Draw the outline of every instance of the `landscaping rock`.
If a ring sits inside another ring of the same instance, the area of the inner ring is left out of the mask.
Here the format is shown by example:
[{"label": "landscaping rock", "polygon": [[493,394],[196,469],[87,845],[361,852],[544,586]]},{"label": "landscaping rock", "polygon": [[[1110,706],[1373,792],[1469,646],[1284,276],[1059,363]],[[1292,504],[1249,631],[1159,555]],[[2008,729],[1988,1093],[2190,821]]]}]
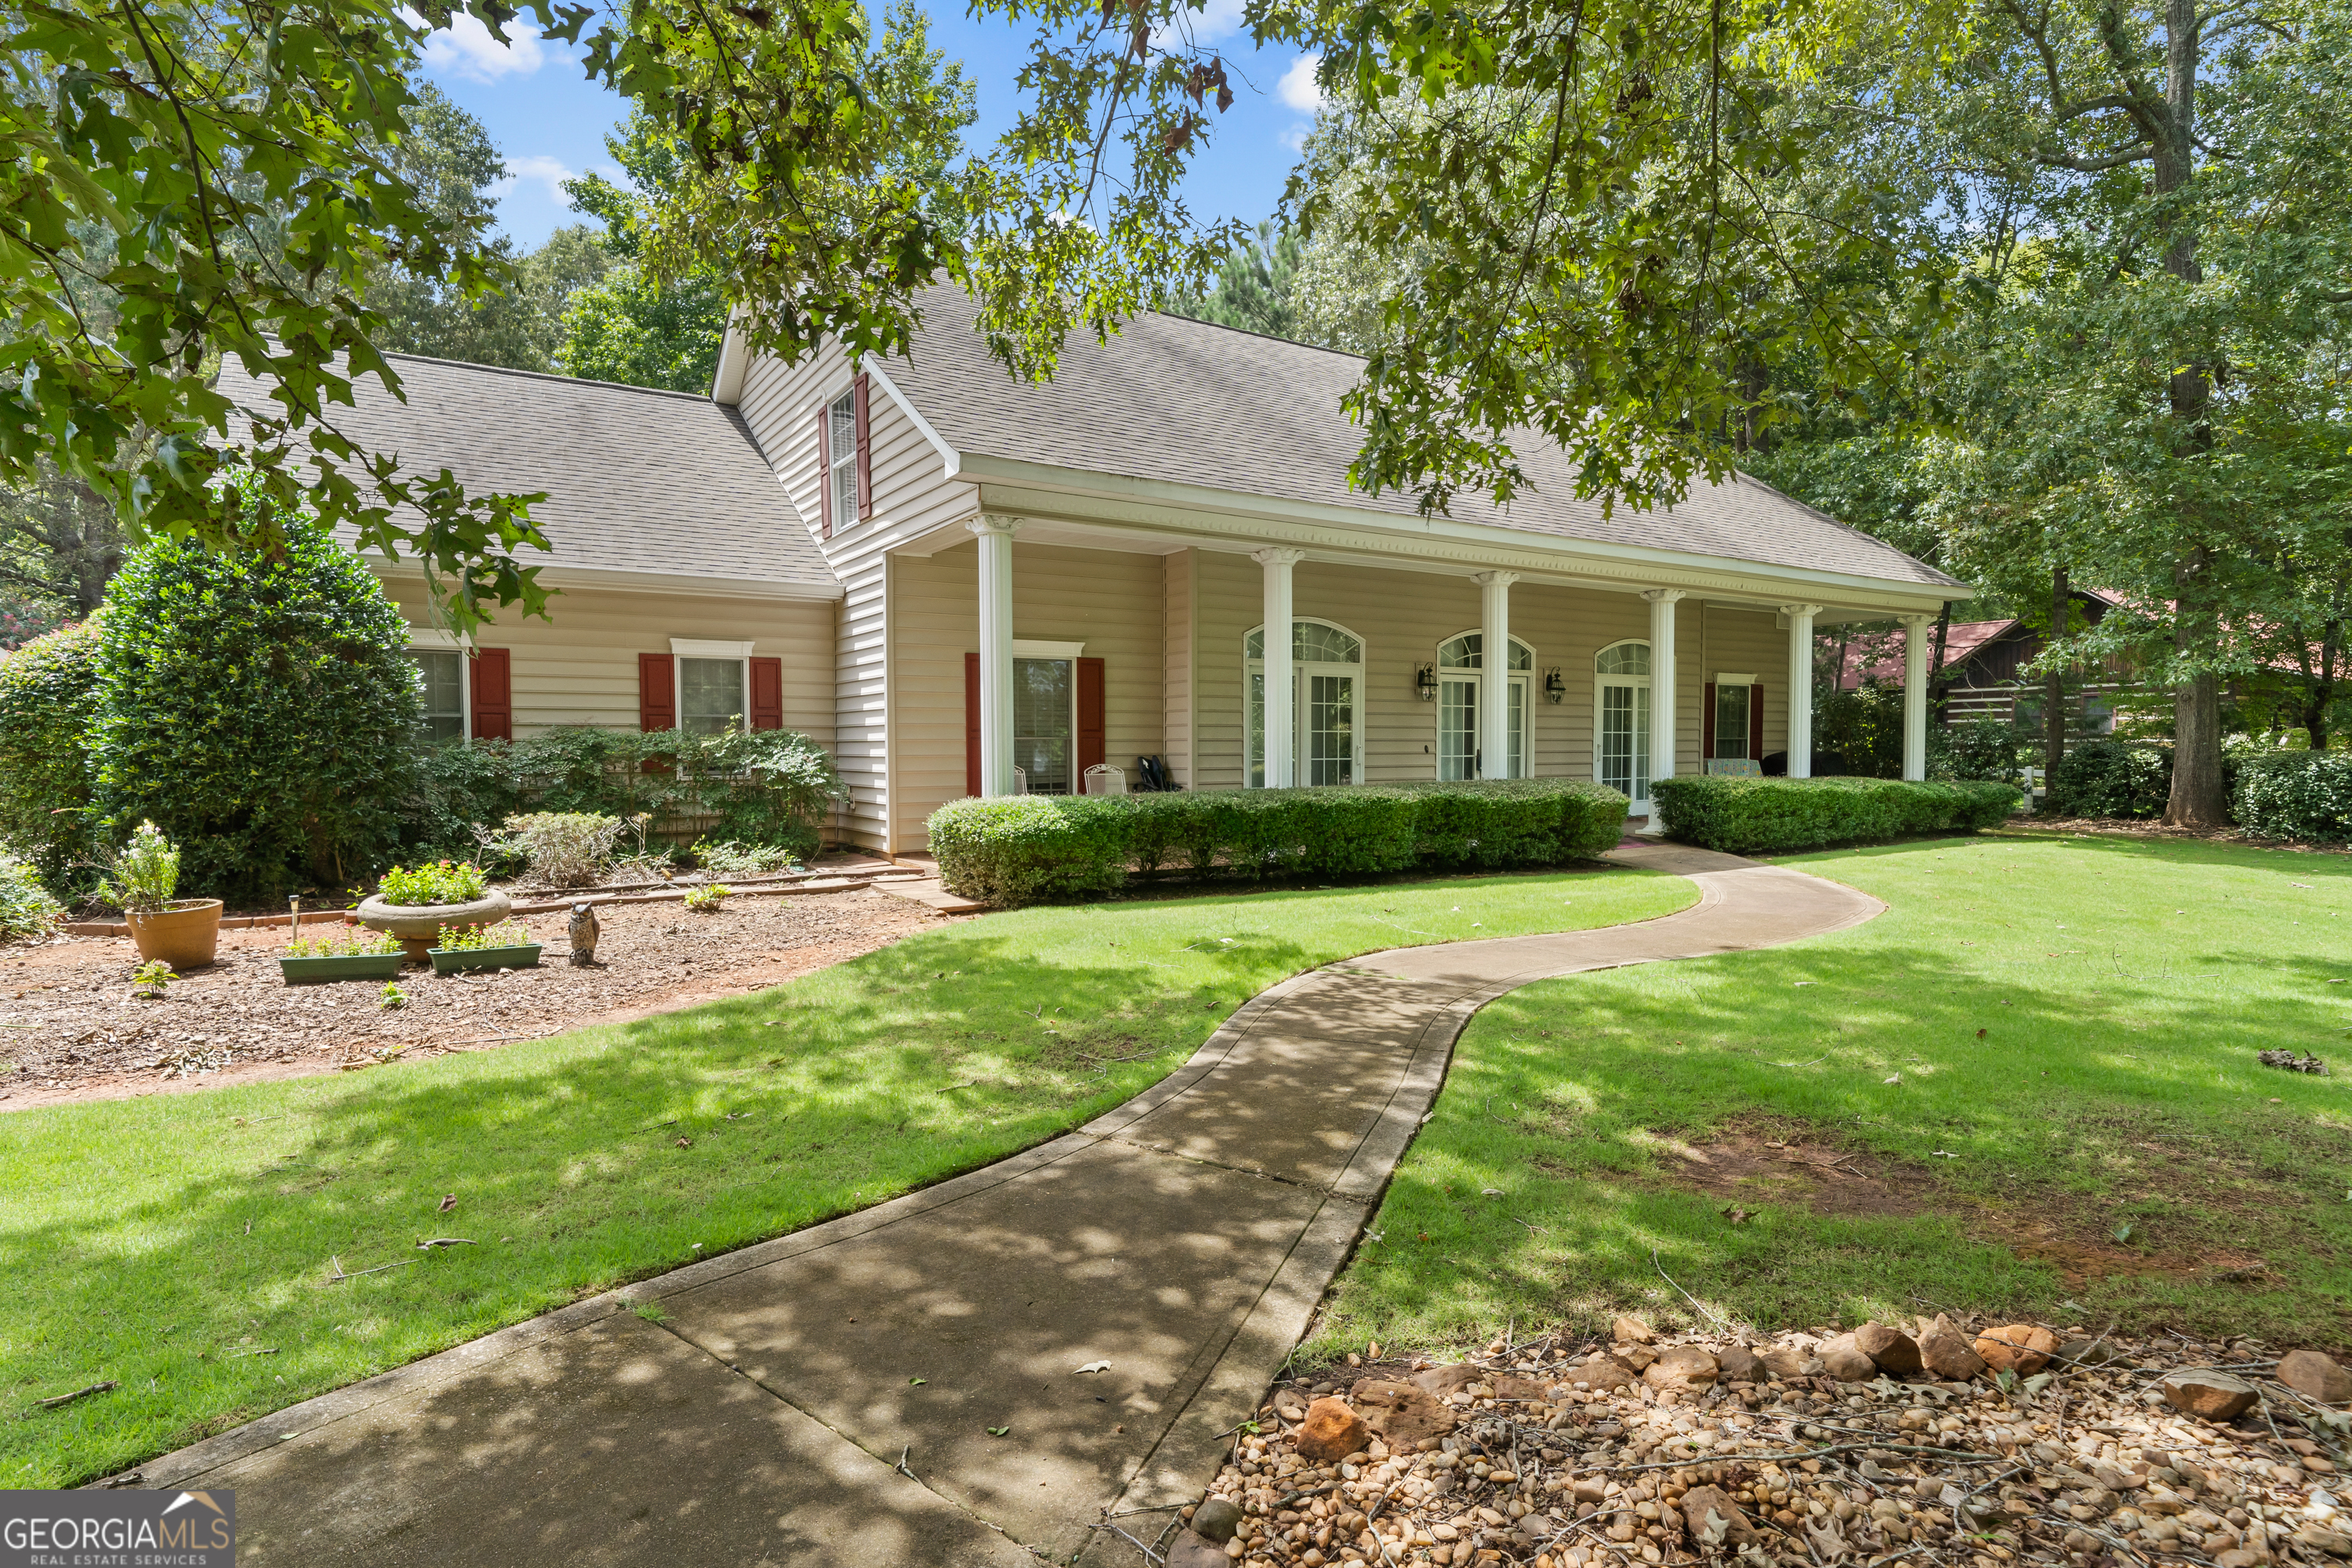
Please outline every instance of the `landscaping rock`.
[{"label": "landscaping rock", "polygon": [[1864,1324],[1853,1336],[1854,1346],[1872,1360],[1878,1368],[1894,1376],[1907,1376],[1918,1373],[1922,1367],[1920,1347],[1910,1335],[1894,1327],[1874,1322]]},{"label": "landscaping rock", "polygon": [[1877,1365],[1854,1342],[1852,1336],[1841,1336],[1822,1347],[1820,1359],[1827,1374],[1843,1383],[1860,1383],[1871,1381],[1879,1374]]},{"label": "landscaping rock", "polygon": [[2275,1375],[2281,1383],[2301,1394],[2326,1404],[2341,1404],[2352,1400],[2352,1373],[2326,1355],[2314,1351],[2294,1351],[2281,1357]]},{"label": "landscaping rock", "polygon": [[1200,1505],[1190,1522],[1191,1531],[1221,1547],[1234,1537],[1244,1517],[1243,1509],[1226,1498],[1212,1495]]},{"label": "landscaping rock", "polygon": [[2066,1341],[2058,1347],[2056,1356],[2062,1367],[2105,1365],[2125,1359],[2122,1352],[2111,1342],[2103,1338],[2077,1337]]},{"label": "landscaping rock", "polygon": [[1314,1400],[1295,1436],[1297,1452],[1315,1462],[1336,1462],[1366,1447],[1370,1435],[1367,1422],[1346,1401],[1334,1395]]},{"label": "landscaping rock", "polygon": [[1284,1421],[1294,1425],[1305,1419],[1310,1402],[1307,1395],[1296,1389],[1286,1387],[1276,1391],[1270,1401],[1276,1415]]},{"label": "landscaping rock", "polygon": [[1168,1548],[1164,1560],[1167,1568],[1228,1568],[1231,1561],[1224,1547],[1206,1540],[1190,1529],[1179,1532]]},{"label": "landscaping rock", "polygon": [[1620,1315],[1612,1321],[1612,1341],[1620,1345],[1633,1344],[1646,1345],[1654,1342],[1654,1334],[1648,1326],[1631,1317]]},{"label": "landscaping rock", "polygon": [[2048,1363],[2050,1353],[2061,1348],[2058,1337],[2048,1329],[2028,1324],[2007,1324],[1988,1329],[1974,1341],[1974,1351],[1993,1372],[2011,1371],[2022,1377],[2041,1371]]},{"label": "landscaping rock", "polygon": [[1723,1528],[1720,1542],[1729,1547],[1742,1546],[1757,1533],[1744,1512],[1725,1490],[1711,1484],[1690,1489],[1680,1501],[1689,1533],[1695,1542],[1706,1542],[1710,1514],[1717,1516]]},{"label": "landscaping rock", "polygon": [[1637,1381],[1635,1373],[1611,1357],[1596,1357],[1570,1368],[1562,1375],[1570,1384],[1579,1381],[1586,1382],[1593,1391],[1605,1392],[1631,1385]]},{"label": "landscaping rock", "polygon": [[2338,1557],[2352,1556],[2352,1538],[2319,1524],[2309,1524],[2296,1531],[2293,1539],[2307,1548]]},{"label": "landscaping rock", "polygon": [[1784,1380],[1790,1380],[1811,1374],[1807,1364],[1815,1359],[1796,1348],[1789,1346],[1776,1346],[1761,1351],[1759,1358],[1772,1376]]},{"label": "landscaping rock", "polygon": [[1964,1383],[1986,1373],[1987,1364],[1972,1347],[1968,1338],[1940,1315],[1926,1331],[1918,1344],[1922,1365],[1939,1378]]},{"label": "landscaping rock", "polygon": [[1544,1383],[1522,1377],[1507,1374],[1493,1375],[1489,1384],[1494,1398],[1503,1401],[1541,1401],[1548,1397],[1549,1388]]},{"label": "landscaping rock", "polygon": [[1486,1382],[1489,1374],[1482,1368],[1465,1363],[1431,1368],[1413,1375],[1410,1382],[1439,1399],[1447,1399],[1467,1388],[1471,1384]]},{"label": "landscaping rock", "polygon": [[1720,1373],[1716,1357],[1697,1346],[1674,1346],[1664,1350],[1643,1373],[1643,1381],[1660,1391],[1689,1392],[1713,1385]]},{"label": "landscaping rock", "polygon": [[1765,1363],[1752,1347],[1733,1343],[1714,1351],[1723,1381],[1729,1383],[1762,1383],[1767,1381],[1768,1370]]},{"label": "landscaping rock", "polygon": [[2227,1373],[2197,1370],[2178,1372],[2166,1376],[2158,1386],[2166,1399],[2175,1409],[2217,1423],[2231,1421],[2256,1404],[2258,1394],[2252,1385]]},{"label": "landscaping rock", "polygon": [[1623,1344],[1615,1348],[1613,1358],[1636,1372],[1643,1371],[1657,1359],[1658,1352],[1650,1346],[1639,1344]]},{"label": "landscaping rock", "polygon": [[1392,1450],[1407,1451],[1423,1441],[1453,1433],[1459,1422],[1455,1411],[1415,1384],[1376,1378],[1360,1380],[1350,1390],[1349,1397],[1360,1409],[1368,1426]]}]

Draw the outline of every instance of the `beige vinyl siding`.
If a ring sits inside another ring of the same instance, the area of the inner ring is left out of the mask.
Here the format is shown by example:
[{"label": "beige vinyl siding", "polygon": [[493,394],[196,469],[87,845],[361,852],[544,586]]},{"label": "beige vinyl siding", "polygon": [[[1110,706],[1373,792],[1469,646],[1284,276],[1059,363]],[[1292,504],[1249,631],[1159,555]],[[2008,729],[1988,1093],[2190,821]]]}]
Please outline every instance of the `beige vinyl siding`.
[{"label": "beige vinyl siding", "polygon": [[[832,537],[820,542],[846,592],[841,617],[835,698],[835,755],[849,795],[846,837],[864,847],[889,851],[914,847],[893,836],[893,824],[909,815],[892,809],[902,769],[922,777],[930,765],[890,742],[898,714],[891,602],[889,548],[976,512],[978,489],[946,474],[943,457],[877,382],[870,384],[869,426],[873,515],[865,521],[836,517]],[[855,371],[836,342],[828,340],[820,351],[793,367],[762,356],[750,368],[738,406],[812,535],[821,534],[821,470],[816,435],[818,412],[852,384]],[[908,711],[919,721],[927,700],[919,696]]]},{"label": "beige vinyl siding", "polygon": [[1700,679],[1712,682],[1719,672],[1748,673],[1755,676],[1763,689],[1764,753],[1768,755],[1786,750],[1788,710],[1788,632],[1777,625],[1775,614],[1710,605],[1703,607],[1698,620]]},{"label": "beige vinyl siding", "polygon": [[[572,588],[550,597],[547,622],[509,611],[477,635],[478,646],[509,649],[516,736],[557,727],[588,725],[635,731],[640,724],[638,655],[668,652],[670,637],[754,642],[753,655],[782,658],[784,724],[832,747],[835,742],[834,669],[836,607],[831,601],[724,597],[628,590]],[[429,626],[422,584],[394,579],[386,588],[413,626]]]},{"label": "beige vinyl siding", "polygon": [[[1015,540],[1013,553],[1014,638],[1084,643],[1084,657],[1104,659],[1107,760],[1137,782],[1134,765],[1138,753],[1165,752],[1164,567],[1160,556],[1030,544]],[[928,556],[893,556],[890,578],[896,847],[902,851],[925,845],[924,821],[936,806],[965,795],[965,655],[978,650],[977,545],[969,542]]]}]

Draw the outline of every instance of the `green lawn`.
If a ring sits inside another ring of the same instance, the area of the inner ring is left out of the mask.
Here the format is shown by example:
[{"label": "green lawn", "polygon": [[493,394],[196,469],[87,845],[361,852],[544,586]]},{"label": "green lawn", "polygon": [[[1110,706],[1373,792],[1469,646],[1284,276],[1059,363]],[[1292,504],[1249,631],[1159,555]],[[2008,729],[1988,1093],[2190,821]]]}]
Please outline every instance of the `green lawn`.
[{"label": "green lawn", "polygon": [[[1489,1005],[1465,1032],[1437,1112],[1405,1161],[1309,1350],[1320,1355],[1380,1342],[1431,1347],[1480,1341],[1507,1327],[1590,1326],[1612,1309],[1696,1318],[1659,1268],[1715,1311],[1762,1328],[1840,1322],[1934,1307],[2015,1310],[2055,1321],[2251,1332],[2281,1343],[2352,1344],[2352,1077],[2307,1077],[2257,1066],[2260,1048],[2310,1050],[2352,1069],[2352,858],[2126,839],[1997,837],[1820,854],[1790,862],[1881,897],[1890,912],[1855,930],[1783,949],[1543,982]],[[1860,1152],[1894,1178],[1909,1213],[1835,1218],[1769,1181],[1744,1180],[1729,1195],[1696,1191],[1675,1151],[1727,1132]],[[2040,1230],[2128,1271],[2069,1279],[2002,1243]],[[2210,1263],[2263,1260],[2268,1280],[2221,1281]]]},{"label": "green lawn", "polygon": [[[1606,925],[1670,913],[1695,898],[1682,879],[1617,868],[1027,910],[950,926],[769,992],[625,1026],[355,1074],[0,1115],[0,1374],[11,1418],[0,1422],[0,1487],[67,1486],[590,1293],[861,1207],[1043,1141],[1129,1097],[1180,1064],[1242,1000],[1301,969],[1381,947]],[[120,1387],[48,1413],[32,1401],[110,1379]],[[414,1259],[390,1270],[327,1284],[333,1258],[349,1273]],[[420,1254],[417,1240],[445,1236],[477,1242]]]}]

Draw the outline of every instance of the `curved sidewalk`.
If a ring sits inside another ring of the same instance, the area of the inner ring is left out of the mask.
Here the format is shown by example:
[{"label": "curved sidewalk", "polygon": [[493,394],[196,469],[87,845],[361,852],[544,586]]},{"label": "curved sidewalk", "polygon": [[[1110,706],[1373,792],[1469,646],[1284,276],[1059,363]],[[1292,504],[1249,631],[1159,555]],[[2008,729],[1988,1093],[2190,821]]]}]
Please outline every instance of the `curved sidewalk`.
[{"label": "curved sidewalk", "polygon": [[1519,984],[1559,974],[1782,944],[1864,922],[1884,908],[1867,896],[1802,873],[1672,846],[1636,846],[1611,858],[1692,878],[1702,900],[1675,916],[1602,930],[1389,951],[1310,971],[1252,998],[1170,1079],[1078,1131],[990,1167],[857,1214],[583,1302],[314,1400],[142,1466],[141,1485],[236,1489],[242,1564],[759,1563],[833,1568],[970,1568],[1011,1563],[1139,1562],[1132,1548],[1092,1528],[1102,1513],[1191,1500],[1214,1471],[1225,1431],[1246,1415],[1305,1328],[1439,1089],[1453,1042],[1476,1007]]}]

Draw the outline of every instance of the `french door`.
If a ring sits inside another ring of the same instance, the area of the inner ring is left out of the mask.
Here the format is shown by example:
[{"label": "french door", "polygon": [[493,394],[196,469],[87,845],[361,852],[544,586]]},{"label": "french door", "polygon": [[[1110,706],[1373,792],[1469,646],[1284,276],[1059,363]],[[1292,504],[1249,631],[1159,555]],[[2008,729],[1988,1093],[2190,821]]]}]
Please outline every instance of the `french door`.
[{"label": "french door", "polygon": [[1647,680],[1613,680],[1603,677],[1599,687],[1598,760],[1601,782],[1628,795],[1633,814],[1650,811],[1651,690]]},{"label": "french door", "polygon": [[[1442,675],[1439,681],[1439,779],[1448,781],[1480,778],[1480,743],[1477,716],[1479,677],[1474,672],[1459,676]],[[1508,677],[1508,778],[1528,777],[1526,760],[1527,719],[1532,678],[1515,672]]]}]

